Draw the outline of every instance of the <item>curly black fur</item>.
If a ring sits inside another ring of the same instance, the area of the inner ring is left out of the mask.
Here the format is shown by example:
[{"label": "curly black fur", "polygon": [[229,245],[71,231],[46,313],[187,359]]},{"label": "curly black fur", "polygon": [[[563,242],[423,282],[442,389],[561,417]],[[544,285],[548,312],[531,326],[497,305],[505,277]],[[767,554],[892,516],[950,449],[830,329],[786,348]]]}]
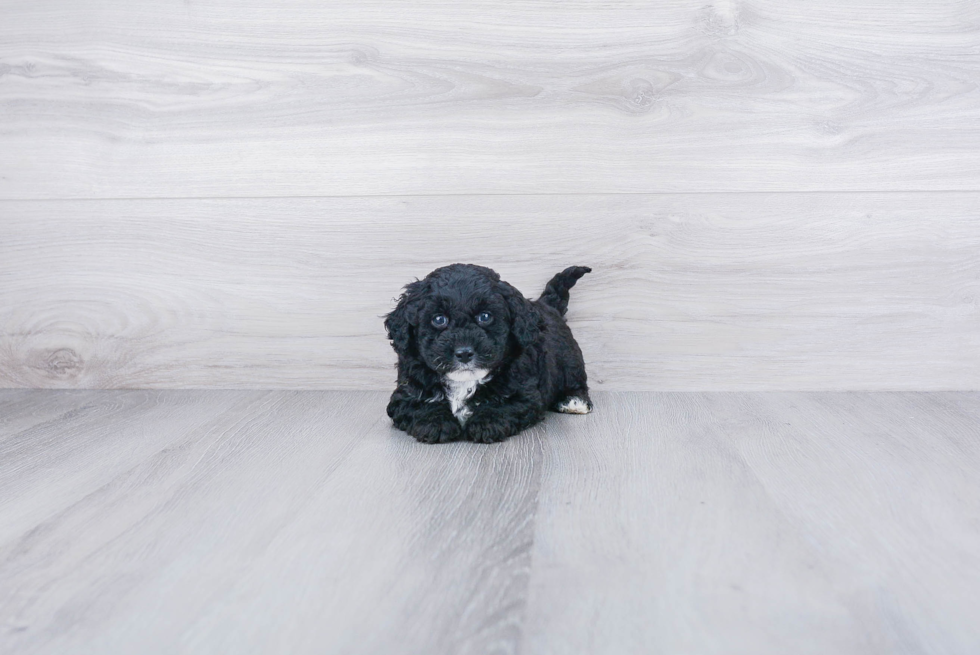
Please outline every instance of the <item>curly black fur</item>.
[{"label": "curly black fur", "polygon": [[567,309],[570,288],[591,268],[571,266],[554,277],[536,302],[527,299],[491,269],[473,265],[455,264],[437,269],[423,279],[407,285],[394,310],[386,317],[385,326],[398,358],[398,383],[386,410],[396,426],[425,443],[465,440],[488,443],[503,440],[542,420],[546,410],[584,413],[592,409],[582,353],[563,317]]}]

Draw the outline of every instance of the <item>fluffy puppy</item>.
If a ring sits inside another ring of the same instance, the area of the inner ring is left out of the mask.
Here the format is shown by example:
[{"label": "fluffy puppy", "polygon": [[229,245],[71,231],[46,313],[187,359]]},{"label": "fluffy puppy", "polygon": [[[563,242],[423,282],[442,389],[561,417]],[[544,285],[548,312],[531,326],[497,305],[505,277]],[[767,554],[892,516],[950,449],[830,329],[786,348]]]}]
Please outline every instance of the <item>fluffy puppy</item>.
[{"label": "fluffy puppy", "polygon": [[570,288],[591,268],[579,266],[568,268],[554,277],[536,302],[527,299],[491,269],[473,265],[455,264],[437,269],[424,278],[406,286],[394,310],[386,317],[385,326],[398,358],[398,383],[386,410],[396,426],[425,444],[463,440],[487,443],[501,441],[542,420],[546,410],[583,414],[592,410],[582,353],[563,317],[567,309]]}]

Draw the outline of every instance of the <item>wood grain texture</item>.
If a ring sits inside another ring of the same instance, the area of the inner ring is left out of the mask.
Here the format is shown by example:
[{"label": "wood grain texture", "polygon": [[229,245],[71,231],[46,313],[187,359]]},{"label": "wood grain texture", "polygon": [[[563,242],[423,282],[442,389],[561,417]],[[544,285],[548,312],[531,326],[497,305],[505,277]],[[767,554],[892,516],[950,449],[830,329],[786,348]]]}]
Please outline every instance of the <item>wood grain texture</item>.
[{"label": "wood grain texture", "polygon": [[569,319],[585,353],[594,388],[615,390],[864,389],[980,389],[980,220],[980,193],[914,193],[906,194],[721,194],[106,201],[0,201],[0,387],[190,387],[384,389],[392,385],[394,358],[381,323],[403,285],[441,265],[460,260],[490,265],[529,296],[536,296],[550,276],[572,263],[595,268],[573,291]]},{"label": "wood grain texture", "polygon": [[[51,455],[51,427],[22,430],[0,442],[0,651],[14,653],[326,652],[365,653],[515,652],[527,581],[540,458],[537,432],[493,450],[466,443],[431,449],[392,429],[384,414],[384,393],[107,391],[77,408],[102,417],[67,416],[57,424],[60,445],[71,460]],[[58,395],[41,391],[33,396],[39,405]]]},{"label": "wood grain texture", "polygon": [[977,394],[632,394],[601,396],[597,412],[579,421],[560,416],[558,433],[546,439],[523,648],[530,653],[814,653],[972,653],[980,650],[980,634],[975,619],[980,609],[980,453]]},{"label": "wood grain texture", "polygon": [[980,5],[970,0],[811,2],[804,0],[673,0],[662,2],[393,2],[227,1],[46,0],[6,3],[0,36],[0,198],[186,197],[314,195],[813,190],[980,190]]},{"label": "wood grain texture", "polygon": [[[587,416],[552,415],[538,428],[500,445],[423,446],[391,428],[383,414],[384,392],[86,391],[0,391],[0,411],[11,422],[0,425],[0,651],[7,653],[419,653],[662,653],[781,655],[788,653],[932,653],[971,655],[980,649],[980,480],[979,393],[597,393],[595,413]],[[57,419],[36,423],[39,415],[62,412]]]}]

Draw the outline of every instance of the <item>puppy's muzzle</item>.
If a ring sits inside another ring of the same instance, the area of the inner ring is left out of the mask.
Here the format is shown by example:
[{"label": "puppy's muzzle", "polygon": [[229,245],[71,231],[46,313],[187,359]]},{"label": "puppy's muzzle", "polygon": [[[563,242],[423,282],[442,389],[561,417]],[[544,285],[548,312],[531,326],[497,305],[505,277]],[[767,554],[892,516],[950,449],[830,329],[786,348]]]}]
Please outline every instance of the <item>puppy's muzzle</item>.
[{"label": "puppy's muzzle", "polygon": [[454,353],[455,359],[461,364],[467,364],[472,361],[475,355],[475,351],[472,347],[466,346],[455,349]]}]

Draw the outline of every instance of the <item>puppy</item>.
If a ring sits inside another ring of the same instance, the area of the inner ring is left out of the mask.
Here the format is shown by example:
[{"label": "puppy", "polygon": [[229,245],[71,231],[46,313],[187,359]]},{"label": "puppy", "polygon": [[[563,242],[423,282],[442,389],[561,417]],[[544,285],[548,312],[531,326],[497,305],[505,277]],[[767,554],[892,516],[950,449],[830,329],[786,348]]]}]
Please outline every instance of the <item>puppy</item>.
[{"label": "puppy", "polygon": [[541,421],[546,410],[582,414],[592,411],[582,353],[563,317],[568,307],[569,289],[591,268],[579,266],[568,268],[554,277],[536,302],[527,299],[491,269],[473,265],[455,264],[437,269],[424,278],[406,286],[394,310],[386,317],[385,326],[398,358],[398,384],[386,409],[395,426],[427,444],[463,440],[485,443],[501,441]]}]

